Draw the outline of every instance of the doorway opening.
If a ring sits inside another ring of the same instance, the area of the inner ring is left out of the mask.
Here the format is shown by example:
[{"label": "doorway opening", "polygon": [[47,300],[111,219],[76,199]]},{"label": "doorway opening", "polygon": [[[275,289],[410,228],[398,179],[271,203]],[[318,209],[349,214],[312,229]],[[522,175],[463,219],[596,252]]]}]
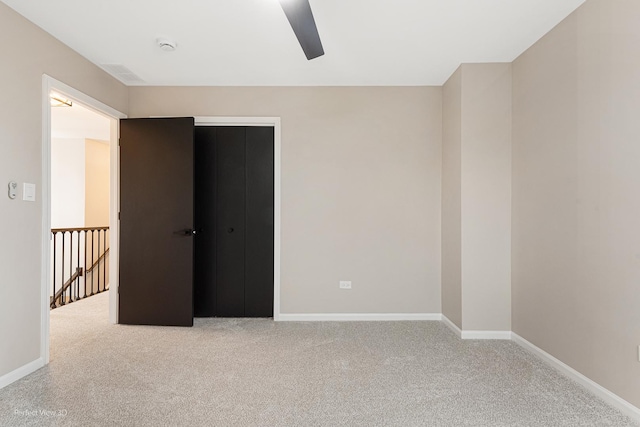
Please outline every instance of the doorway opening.
[{"label": "doorway opening", "polygon": [[101,294],[100,302],[109,306],[109,322],[117,323],[117,291],[106,292],[110,289],[117,290],[118,252],[118,147],[119,119],[125,115],[78,91],[46,75],[43,79],[42,105],[43,119],[42,176],[42,275],[41,355],[46,364],[49,360],[51,335],[51,310],[57,310],[61,317],[65,306],[75,303],[81,305],[80,301]]},{"label": "doorway opening", "polygon": [[109,262],[110,142],[110,119],[64,97],[56,92],[51,92],[51,177],[50,186],[52,251],[51,268],[50,305],[53,310],[107,291],[109,287]]}]

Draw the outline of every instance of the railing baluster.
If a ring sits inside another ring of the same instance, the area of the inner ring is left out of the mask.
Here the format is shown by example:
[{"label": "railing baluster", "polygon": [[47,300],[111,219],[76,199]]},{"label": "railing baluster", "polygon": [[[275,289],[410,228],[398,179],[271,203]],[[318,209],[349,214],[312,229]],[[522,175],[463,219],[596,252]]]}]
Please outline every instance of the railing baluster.
[{"label": "railing baluster", "polygon": [[[70,230],[69,237],[70,242],[69,255],[69,274],[70,276],[69,281],[73,276],[73,257],[74,253],[73,236],[74,232]],[[66,302],[69,303],[73,301],[73,287],[68,285],[67,290],[67,294]]]},{"label": "railing baluster", "polygon": [[107,240],[107,235],[108,229],[105,228],[103,231],[104,235],[104,245],[103,255],[104,253],[103,262],[103,290],[107,290],[106,285],[107,285],[106,278],[106,260]]},{"label": "railing baluster", "polygon": [[66,232],[62,232],[62,252],[61,267],[62,265],[61,271],[62,275],[61,276],[61,286],[62,292],[60,298],[60,302],[59,306],[65,305],[64,304],[64,288],[63,290],[65,275],[64,276],[65,266],[65,236]]},{"label": "railing baluster", "polygon": [[[97,262],[98,274],[98,280],[97,293],[99,293],[101,292],[100,285],[100,259],[99,257]],[[98,254],[100,254],[101,242],[101,231],[102,230],[98,229]]]},{"label": "railing baluster", "polygon": [[[76,269],[76,273],[80,272],[79,271],[80,265],[80,231],[77,231],[77,248]],[[77,275],[75,283],[76,287],[76,300],[80,299],[79,287],[80,281],[80,277],[81,276]]]},{"label": "railing baluster", "polygon": [[55,306],[56,284],[56,251],[57,241],[56,243],[57,232],[53,232],[53,271],[52,275],[53,279],[53,290],[52,297],[50,297],[54,300],[50,302],[50,308],[54,308],[56,305]]},{"label": "railing baluster", "polygon": [[[73,235],[74,231],[70,231],[70,247],[69,254],[70,259],[69,261],[70,265],[69,274],[70,272],[70,277],[73,277]],[[72,302],[73,300],[73,287],[69,285],[68,290],[68,302]]]},{"label": "railing baluster", "polygon": [[87,266],[87,234],[88,234],[86,230],[84,230],[84,266],[83,283],[84,293],[83,298],[87,297]]},{"label": "railing baluster", "polygon": [[[91,258],[91,262],[92,266],[93,266],[95,262],[94,251],[94,230],[91,230]],[[94,272],[92,269],[91,276],[91,294],[89,295],[93,296],[94,294]]]}]

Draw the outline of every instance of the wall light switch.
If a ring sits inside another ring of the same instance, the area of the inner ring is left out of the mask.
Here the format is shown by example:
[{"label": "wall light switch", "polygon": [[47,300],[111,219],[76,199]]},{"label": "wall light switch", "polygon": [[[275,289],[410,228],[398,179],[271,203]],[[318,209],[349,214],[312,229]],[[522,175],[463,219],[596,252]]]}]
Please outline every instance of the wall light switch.
[{"label": "wall light switch", "polygon": [[23,186],[23,201],[30,201],[34,202],[36,199],[36,184],[24,183]]},{"label": "wall light switch", "polygon": [[8,183],[8,197],[13,200],[14,199],[17,197],[17,189],[18,185],[16,182],[12,181]]}]

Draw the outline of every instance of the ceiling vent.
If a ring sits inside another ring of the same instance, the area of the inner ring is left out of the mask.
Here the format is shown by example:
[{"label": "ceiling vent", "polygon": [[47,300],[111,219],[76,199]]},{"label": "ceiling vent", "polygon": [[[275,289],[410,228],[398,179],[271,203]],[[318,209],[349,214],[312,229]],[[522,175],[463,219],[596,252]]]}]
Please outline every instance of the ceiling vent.
[{"label": "ceiling vent", "polygon": [[145,83],[143,79],[138,76],[130,70],[124,66],[120,64],[100,64],[103,69],[126,85],[134,85],[141,84]]}]

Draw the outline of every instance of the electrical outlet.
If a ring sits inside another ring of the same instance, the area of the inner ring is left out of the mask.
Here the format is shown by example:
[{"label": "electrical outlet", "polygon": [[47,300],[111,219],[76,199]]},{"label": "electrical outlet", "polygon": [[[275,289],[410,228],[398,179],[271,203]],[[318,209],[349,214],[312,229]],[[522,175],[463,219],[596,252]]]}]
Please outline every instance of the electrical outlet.
[{"label": "electrical outlet", "polygon": [[339,284],[340,289],[351,289],[352,285],[352,282],[350,281],[340,281]]}]

